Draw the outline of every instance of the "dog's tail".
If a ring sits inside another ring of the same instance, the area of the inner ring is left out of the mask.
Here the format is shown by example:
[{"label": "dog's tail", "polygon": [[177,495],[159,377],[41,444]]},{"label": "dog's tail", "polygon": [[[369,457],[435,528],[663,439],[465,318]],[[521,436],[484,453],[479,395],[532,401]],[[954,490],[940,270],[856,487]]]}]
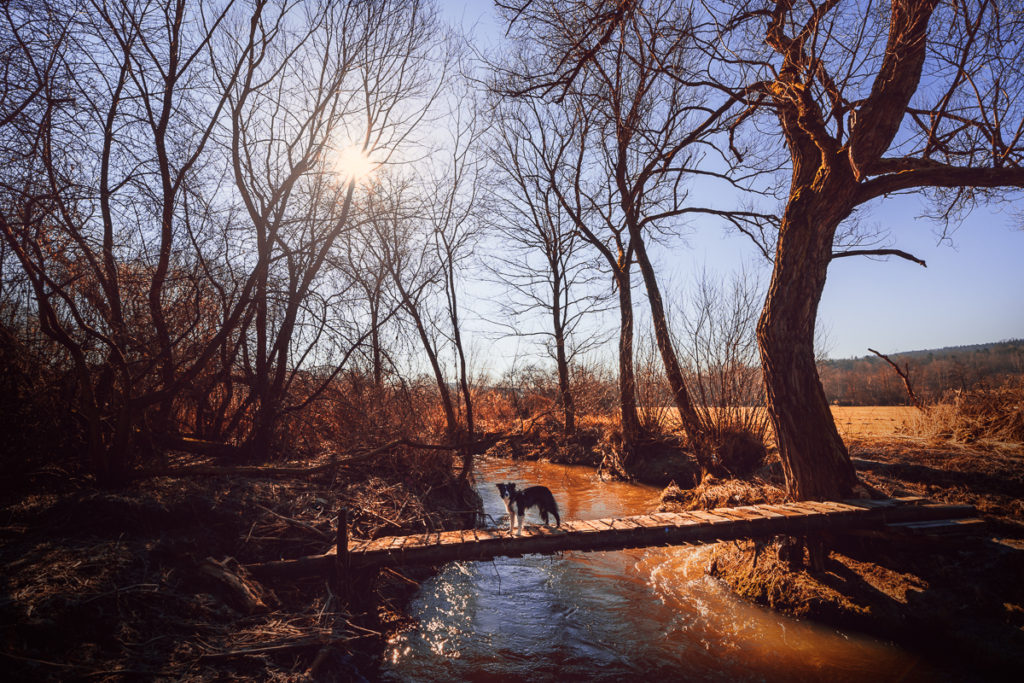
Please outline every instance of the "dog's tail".
[{"label": "dog's tail", "polygon": [[553,513],[556,523],[556,527],[560,527],[560,517],[557,503],[553,496],[549,493],[550,499],[549,501],[552,515]]}]

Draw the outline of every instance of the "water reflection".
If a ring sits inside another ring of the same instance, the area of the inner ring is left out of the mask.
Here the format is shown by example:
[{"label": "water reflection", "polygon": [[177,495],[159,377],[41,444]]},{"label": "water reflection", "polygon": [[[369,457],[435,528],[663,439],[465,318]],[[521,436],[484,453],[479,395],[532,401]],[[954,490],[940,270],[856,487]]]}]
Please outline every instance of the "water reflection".
[{"label": "water reflection", "polygon": [[[736,681],[810,681],[941,680],[941,674],[889,644],[786,618],[735,599],[720,584],[704,575],[708,549],[704,546],[502,558],[487,562],[449,564],[421,587],[410,608],[420,628],[396,636],[387,651],[384,676],[388,680],[419,681],[458,680],[643,680],[654,676],[679,680]],[[582,519],[648,512],[659,493],[650,487],[599,481],[588,468],[485,459],[478,467],[478,487],[493,525],[508,525],[494,482],[515,481],[523,485],[542,483],[553,490],[564,519]],[[533,511],[529,512],[526,523],[540,523]]]}]

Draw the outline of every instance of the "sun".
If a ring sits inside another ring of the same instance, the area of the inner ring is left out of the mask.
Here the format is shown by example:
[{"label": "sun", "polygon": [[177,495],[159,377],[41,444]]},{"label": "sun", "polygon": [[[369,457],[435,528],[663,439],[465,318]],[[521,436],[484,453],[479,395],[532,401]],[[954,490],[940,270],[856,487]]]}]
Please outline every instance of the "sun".
[{"label": "sun", "polygon": [[344,182],[359,182],[370,176],[380,164],[375,163],[359,146],[348,146],[337,151],[334,160],[334,170]]}]

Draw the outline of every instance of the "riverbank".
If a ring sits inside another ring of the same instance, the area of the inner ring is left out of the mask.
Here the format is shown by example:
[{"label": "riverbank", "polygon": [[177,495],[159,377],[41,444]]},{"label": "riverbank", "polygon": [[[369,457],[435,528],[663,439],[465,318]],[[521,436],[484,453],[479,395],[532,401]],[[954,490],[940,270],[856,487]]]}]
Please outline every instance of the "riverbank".
[{"label": "riverbank", "polygon": [[486,455],[513,460],[540,461],[568,465],[582,465],[595,468],[601,476],[612,477],[654,486],[664,487],[674,483],[687,487],[695,486],[700,480],[700,469],[695,459],[678,435],[669,433],[646,437],[637,444],[633,457],[624,458],[621,434],[615,422],[590,417],[580,418],[575,434],[568,437],[562,433],[560,423],[554,420],[542,421],[531,424],[519,433],[489,449]]},{"label": "riverbank", "polygon": [[471,487],[453,477],[450,456],[392,453],[375,460],[372,470],[317,469],[327,462],[290,463],[307,475],[259,476],[252,473],[217,476],[160,477],[140,481],[115,492],[98,489],[66,475],[38,477],[32,486],[3,492],[0,558],[0,622],[5,644],[1,651],[6,680],[121,680],[128,676],[156,680],[195,681],[226,677],[288,682],[305,677],[340,680],[373,679],[386,639],[402,625],[404,605],[414,588],[408,577],[387,573],[356,596],[336,595],[325,578],[258,583],[244,572],[243,564],[324,552],[334,541],[339,503],[346,507],[353,537],[369,537],[471,526],[480,503]]},{"label": "riverbank", "polygon": [[[884,496],[924,496],[934,501],[973,504],[985,518],[988,527],[982,535],[960,539],[897,536],[828,538],[830,552],[823,571],[793,570],[778,558],[778,543],[741,543],[716,545],[707,571],[744,598],[794,616],[883,637],[915,650],[948,668],[952,680],[1017,680],[1024,667],[1024,528],[1024,455],[1019,446],[997,444],[966,446],[910,438],[860,438],[847,441],[860,479]],[[732,484],[735,505],[772,497],[770,486],[743,492],[744,484]],[[684,505],[694,497],[680,494],[663,496],[665,510]],[[718,495],[709,495],[709,504],[721,504],[730,487],[720,483]]]}]

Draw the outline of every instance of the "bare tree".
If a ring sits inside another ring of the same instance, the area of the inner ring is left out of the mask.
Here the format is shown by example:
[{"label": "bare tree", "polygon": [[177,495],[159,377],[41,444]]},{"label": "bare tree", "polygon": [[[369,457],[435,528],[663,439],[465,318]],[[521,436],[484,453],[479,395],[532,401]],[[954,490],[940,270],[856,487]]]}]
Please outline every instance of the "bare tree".
[{"label": "bare tree", "polygon": [[433,247],[433,227],[424,217],[420,188],[412,177],[395,174],[382,175],[375,180],[373,191],[367,196],[365,208],[382,264],[394,288],[394,295],[420,341],[434,379],[445,420],[445,437],[456,439],[461,431],[459,418],[442,362],[443,335],[436,322],[443,313],[436,310],[435,296],[438,289],[444,289],[444,269],[438,261],[438,253]]},{"label": "bare tree", "polygon": [[250,323],[256,342],[247,351],[250,392],[246,404],[257,406],[250,441],[255,456],[262,457],[272,444],[274,427],[283,410],[287,386],[301,369],[301,361],[321,339],[329,317],[313,313],[310,306],[323,269],[340,236],[348,230],[359,177],[333,167],[336,148],[347,140],[363,155],[385,161],[400,154],[401,144],[429,109],[443,79],[428,59],[445,60],[443,44],[437,41],[436,18],[415,0],[377,3],[324,3],[296,29],[282,22],[259,32],[264,42],[231,92],[230,160],[236,186],[252,225],[258,260],[269,265],[259,270]]},{"label": "bare tree", "polygon": [[[445,154],[428,177],[427,190],[431,197],[425,202],[426,216],[432,228],[432,238],[443,285],[443,296],[449,324],[448,337],[456,356],[458,384],[462,399],[466,435],[471,441],[475,434],[473,400],[469,385],[467,354],[463,337],[463,322],[459,307],[460,275],[466,261],[472,257],[475,244],[479,237],[478,225],[480,177],[483,160],[478,150],[482,124],[474,93],[464,89],[469,83],[459,81],[463,90],[453,99]],[[464,456],[462,474],[467,477],[471,469],[471,456],[467,452]]]},{"label": "bare tree", "polygon": [[[544,151],[531,143],[532,136],[543,124],[543,114],[536,101],[528,100],[521,103],[502,102],[495,106],[498,124],[495,128],[492,159],[496,172],[491,225],[505,251],[497,251],[487,262],[497,281],[513,293],[514,298],[502,307],[503,313],[512,319],[513,333],[522,336],[536,334],[547,340],[548,352],[555,362],[564,433],[575,434],[576,410],[570,379],[570,367],[576,354],[603,342],[604,335],[592,333],[582,340],[575,334],[588,313],[599,311],[605,300],[597,288],[597,263],[584,252],[586,243],[563,208],[549,183],[544,161],[537,156]],[[524,318],[536,311],[549,320],[538,333],[524,329]]]},{"label": "bare tree", "polygon": [[[77,412],[85,427],[93,471],[107,479],[121,478],[134,458],[151,452],[161,436],[180,445],[174,420],[212,438],[242,430],[259,450],[268,447],[276,418],[312,401],[362,341],[346,312],[347,282],[323,275],[327,258],[348,226],[355,183],[339,183],[330,152],[348,142],[385,161],[402,147],[425,116],[445,68],[445,36],[434,29],[434,12],[416,0],[370,3],[173,2],[169,4],[129,4],[87,0],[84,11],[72,4],[5,3],[11,48],[22,50],[29,88],[5,94],[4,146],[21,150],[4,170],[2,234],[6,249],[30,284],[42,331],[65,348],[75,369]],[[320,384],[297,380],[310,367],[332,366]],[[289,404],[283,398],[301,383],[303,388]]]},{"label": "bare tree", "polygon": [[[941,4],[935,0],[903,0],[886,4],[837,0],[823,3],[758,0],[740,3],[700,3],[701,19],[693,28],[709,52],[709,69],[694,83],[719,92],[724,105],[741,104],[727,139],[719,143],[746,163],[751,159],[734,145],[733,133],[752,122],[763,146],[766,130],[783,142],[792,174],[778,232],[769,242],[774,242],[774,271],[757,331],[770,408],[790,492],[805,499],[847,495],[857,482],[848,455],[836,429],[815,369],[813,343],[817,308],[831,259],[855,255],[915,257],[892,247],[845,248],[836,233],[857,207],[892,193],[926,189],[940,201],[935,215],[948,221],[979,201],[1002,196],[994,189],[1024,186],[1020,160],[1023,126],[1020,107],[1022,27],[1013,8],[987,0]],[[514,21],[572,22],[575,40],[520,90],[565,96],[623,24],[647,5],[641,1],[613,0],[555,8],[533,0],[506,4]]]},{"label": "bare tree", "polygon": [[[83,11],[58,3],[47,5],[34,16],[40,21],[12,22],[15,37],[33,34],[31,62],[48,106],[31,132],[35,144],[19,168],[23,179],[39,179],[10,190],[11,219],[4,219],[3,236],[33,288],[43,331],[67,350],[76,369],[78,413],[84,422],[92,468],[103,479],[122,477],[131,457],[146,449],[145,413],[157,406],[151,417],[159,426],[169,418],[172,401],[183,385],[197,377],[224,337],[211,333],[206,321],[210,291],[192,235],[202,229],[208,216],[193,210],[207,145],[226,102],[226,92],[209,84],[207,48],[236,8],[229,1],[216,8],[179,2],[166,7],[95,2]],[[222,57],[229,81],[236,77],[251,45],[242,40],[239,51]],[[264,6],[257,4],[247,9],[250,19],[258,20]]]},{"label": "bare tree", "polygon": [[[757,330],[769,404],[790,491],[799,498],[825,499],[848,495],[857,481],[845,447],[836,429],[815,367],[813,346],[816,315],[830,261],[853,253],[835,247],[837,230],[857,207],[896,192],[929,188],[940,202],[938,214],[946,218],[992,195],[989,189],[1024,187],[1021,59],[1024,54],[1024,25],[1007,5],[984,0],[940,4],[935,0],[901,0],[890,4],[775,2],[745,3],[740,11],[722,6],[720,26],[729,41],[721,57],[733,60],[740,53],[749,67],[746,106],[738,122],[772,120],[790,158],[792,173],[777,240],[772,278]],[[858,254],[906,256],[898,250],[857,249]]]},{"label": "bare tree", "polygon": [[674,301],[682,309],[676,318],[678,343],[692,374],[692,384],[702,421],[713,434],[717,443],[724,444],[728,439],[745,433],[761,444],[766,441],[770,427],[764,405],[764,389],[756,339],[756,325],[763,298],[763,289],[757,277],[743,269],[728,279],[717,279],[705,270],[696,275],[685,301]]},{"label": "bare tree", "polygon": [[[738,226],[759,225],[771,217],[752,212],[718,208],[690,198],[686,183],[697,177],[731,186],[737,182],[724,164],[707,156],[720,156],[715,143],[732,100],[710,102],[714,93],[701,85],[703,65],[690,11],[676,2],[624,3],[610,14],[593,9],[582,12],[584,26],[595,22],[602,26],[601,43],[589,46],[565,76],[543,71],[539,77],[512,79],[508,90],[523,92],[537,89],[529,84],[530,80],[549,81],[563,105],[585,114],[587,131],[581,160],[594,164],[588,171],[599,179],[593,188],[602,195],[590,194],[585,199],[603,224],[602,230],[619,231],[627,240],[645,282],[657,345],[681,422],[700,458],[708,448],[704,440],[705,427],[693,403],[673,345],[664,302],[648,249],[648,242],[689,215],[708,215],[725,218]],[[560,12],[555,3],[531,2],[516,19],[539,35],[540,51],[549,62],[570,63],[581,49],[580,14]],[[600,241],[581,220],[578,228],[592,244]]]}]

